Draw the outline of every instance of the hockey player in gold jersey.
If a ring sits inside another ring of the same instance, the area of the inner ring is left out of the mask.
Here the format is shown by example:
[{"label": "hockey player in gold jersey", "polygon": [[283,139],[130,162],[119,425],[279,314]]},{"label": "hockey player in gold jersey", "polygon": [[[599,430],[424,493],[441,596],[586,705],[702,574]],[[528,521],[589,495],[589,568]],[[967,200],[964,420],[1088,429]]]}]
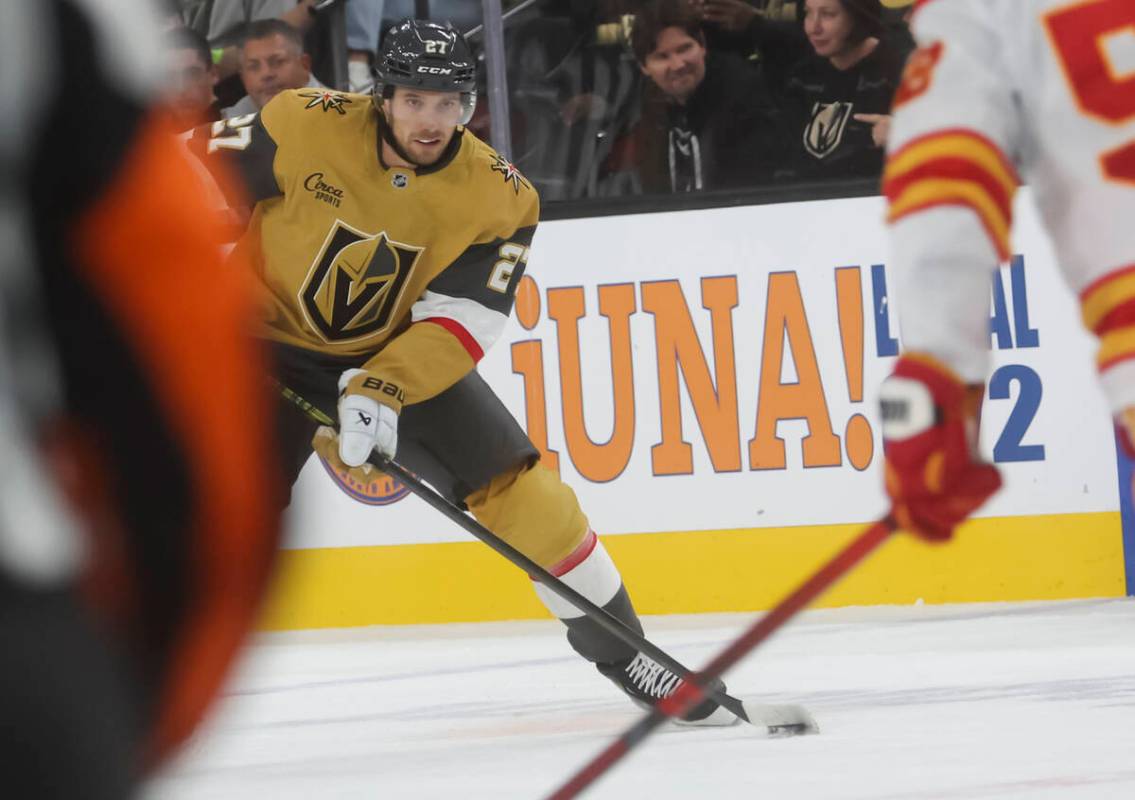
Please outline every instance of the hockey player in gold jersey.
[{"label": "hockey player in gold jersey", "polygon": [[[463,128],[475,105],[475,61],[464,38],[450,27],[407,19],[389,31],[380,48],[374,97],[305,89],[282,92],[255,115],[218,122],[199,143],[207,161],[234,161],[256,201],[247,230],[233,255],[251,261],[268,294],[264,336],[274,344],[279,381],[339,422],[338,430],[319,428],[293,408],[283,413],[281,444],[293,482],[314,446],[330,471],[349,492],[365,497],[385,478],[368,462],[376,452],[399,461],[510,544],[636,630],[642,629],[618,572],[568,486],[538,463],[538,451],[474,367],[503,330],[527,261],[539,214],[538,194],[512,164]],[[679,678],[610,635],[567,603],[536,583],[539,598],[567,626],[570,645],[641,704],[672,694]],[[692,711],[686,722],[721,725],[738,719],[710,699]]]}]

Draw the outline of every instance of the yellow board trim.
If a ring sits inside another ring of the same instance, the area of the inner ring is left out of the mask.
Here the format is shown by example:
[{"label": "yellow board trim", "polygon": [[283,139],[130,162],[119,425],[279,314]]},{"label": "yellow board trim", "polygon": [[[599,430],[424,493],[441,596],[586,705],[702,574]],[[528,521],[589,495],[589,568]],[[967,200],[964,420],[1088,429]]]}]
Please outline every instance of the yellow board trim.
[{"label": "yellow board trim", "polygon": [[[890,604],[1036,600],[1123,596],[1125,591],[1124,557],[1119,513],[1099,513],[981,519],[968,522],[949,545],[928,545],[904,535],[897,536],[816,604],[823,607]],[[283,551],[277,583],[261,626],[269,630],[547,618],[525,575],[479,542],[296,550]],[[747,611],[770,608],[863,528],[861,524],[607,536],[603,540],[623,575],[639,613],[654,614]]]}]

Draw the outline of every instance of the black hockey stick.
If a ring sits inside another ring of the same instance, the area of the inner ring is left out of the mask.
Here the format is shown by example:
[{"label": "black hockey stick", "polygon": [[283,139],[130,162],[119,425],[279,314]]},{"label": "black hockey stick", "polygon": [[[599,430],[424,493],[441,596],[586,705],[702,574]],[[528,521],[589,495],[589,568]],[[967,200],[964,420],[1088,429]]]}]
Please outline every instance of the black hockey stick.
[{"label": "black hockey stick", "polygon": [[705,697],[705,686],[718,678],[770,636],[888,538],[895,529],[895,521],[889,515],[869,526],[849,544],[716,656],[707,666],[679,686],[678,690],[659,703],[557,789],[547,800],[572,800],[640,744],[664,721],[694,706]]},{"label": "black hockey stick", "polygon": [[[643,653],[685,680],[694,675],[689,669],[604,609],[588,599],[496,535],[446,499],[396,462],[376,456],[374,462],[376,467],[404,484],[411,492],[549,589],[582,612],[606,631],[634,649]],[[745,721],[757,725],[764,725],[769,736],[786,736],[813,732],[814,725],[806,713],[799,713],[793,706],[749,706],[759,715],[767,712],[767,718],[752,719],[740,700],[719,689],[704,686],[698,691],[701,696],[708,695],[729,711]],[[282,395],[314,421],[336,428],[338,422],[287,387],[276,383]]]}]

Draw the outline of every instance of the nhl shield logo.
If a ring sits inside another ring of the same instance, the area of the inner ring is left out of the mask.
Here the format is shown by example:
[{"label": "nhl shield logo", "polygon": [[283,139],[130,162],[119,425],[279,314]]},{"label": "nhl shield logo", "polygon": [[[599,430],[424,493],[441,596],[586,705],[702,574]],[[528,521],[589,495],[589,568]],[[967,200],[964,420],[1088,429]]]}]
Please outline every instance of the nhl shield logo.
[{"label": "nhl shield logo", "polygon": [[841,102],[825,103],[816,102],[813,107],[811,118],[804,132],[803,143],[807,152],[818,159],[824,159],[839,148],[848,121],[852,115],[853,104]]}]

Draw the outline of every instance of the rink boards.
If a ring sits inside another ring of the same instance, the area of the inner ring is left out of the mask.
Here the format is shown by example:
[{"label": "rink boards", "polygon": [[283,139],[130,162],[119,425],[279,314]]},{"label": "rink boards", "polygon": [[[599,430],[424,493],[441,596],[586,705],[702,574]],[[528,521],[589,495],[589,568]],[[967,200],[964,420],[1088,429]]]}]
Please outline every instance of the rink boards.
[{"label": "rink boards", "polygon": [[[766,609],[865,524],[884,511],[875,388],[893,364],[901,343],[880,198],[866,198],[544,223],[537,235],[513,321],[479,368],[544,454],[543,463],[562,474],[605,539],[642,613],[677,613]],[[822,601],[822,606],[1045,599],[1123,595],[1130,592],[1131,510],[1121,512],[1117,458],[1109,415],[1095,382],[1094,341],[1080,329],[1077,301],[1066,291],[1026,190],[1018,199],[1014,259],[995,275],[990,290],[991,370],[983,421],[983,448],[1001,468],[1007,487],[946,547],[896,539]],[[279,585],[264,622],[270,629],[525,618],[545,615],[522,574],[417,500],[394,490],[381,506],[364,506],[339,492],[313,460],[296,487]]]}]

